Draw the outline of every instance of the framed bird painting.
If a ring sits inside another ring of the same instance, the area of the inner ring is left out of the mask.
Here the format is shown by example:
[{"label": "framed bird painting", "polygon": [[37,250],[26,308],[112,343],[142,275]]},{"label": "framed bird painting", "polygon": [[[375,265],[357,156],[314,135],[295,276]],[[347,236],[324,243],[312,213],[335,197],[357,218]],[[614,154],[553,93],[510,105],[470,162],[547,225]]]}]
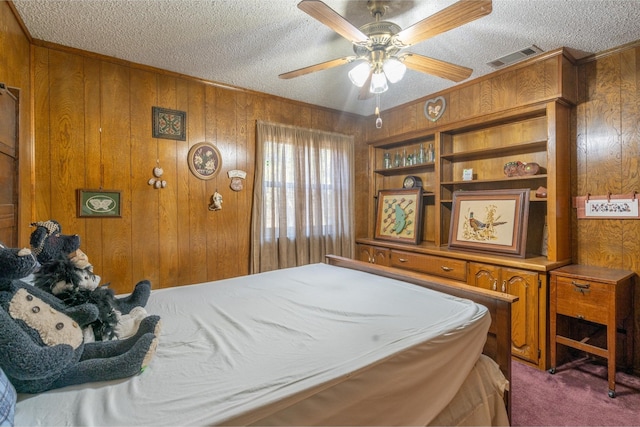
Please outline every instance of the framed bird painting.
[{"label": "framed bird painting", "polygon": [[387,240],[399,242],[417,244],[421,242],[421,237],[423,205],[422,188],[414,188],[381,190],[378,192],[377,203],[376,226],[374,236],[375,239]]},{"label": "framed bird painting", "polygon": [[462,191],[454,192],[452,202],[452,214],[448,246],[452,249],[465,249],[521,257],[526,257],[526,244],[529,210],[530,189],[502,189],[486,191]]}]

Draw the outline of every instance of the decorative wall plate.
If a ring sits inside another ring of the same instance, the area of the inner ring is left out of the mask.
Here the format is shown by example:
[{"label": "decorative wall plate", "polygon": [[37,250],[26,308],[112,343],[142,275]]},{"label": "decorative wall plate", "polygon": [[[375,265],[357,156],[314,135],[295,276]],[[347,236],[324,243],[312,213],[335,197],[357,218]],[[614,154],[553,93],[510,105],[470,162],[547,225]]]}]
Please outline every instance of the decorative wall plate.
[{"label": "decorative wall plate", "polygon": [[446,109],[446,101],[443,96],[439,96],[434,98],[430,99],[425,102],[424,111],[425,117],[431,121],[435,122],[441,117]]},{"label": "decorative wall plate", "polygon": [[222,163],[222,161],[220,153],[216,147],[210,143],[206,142],[200,142],[191,147],[188,153],[188,164],[191,171],[195,176],[201,179],[206,180],[214,178],[220,170]]}]

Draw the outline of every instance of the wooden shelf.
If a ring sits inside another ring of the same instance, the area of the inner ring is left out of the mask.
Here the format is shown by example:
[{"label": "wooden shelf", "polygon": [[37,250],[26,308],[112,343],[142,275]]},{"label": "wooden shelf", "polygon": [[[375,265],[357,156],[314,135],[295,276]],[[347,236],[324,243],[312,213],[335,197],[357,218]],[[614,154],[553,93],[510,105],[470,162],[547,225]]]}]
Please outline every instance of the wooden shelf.
[{"label": "wooden shelf", "polygon": [[[425,197],[435,197],[435,193],[433,192],[424,190],[422,196]],[[378,194],[374,195],[374,199],[377,199],[377,195]]]},{"label": "wooden shelf", "polygon": [[423,172],[434,169],[435,165],[435,162],[427,162],[419,164],[409,166],[378,169],[374,170],[375,173],[386,176],[398,175]]},{"label": "wooden shelf", "polygon": [[455,153],[445,154],[440,155],[441,159],[453,161],[459,161],[474,160],[486,158],[492,158],[498,156],[506,156],[516,154],[524,154],[542,151],[546,151],[547,139],[523,143],[482,149],[459,151]]},{"label": "wooden shelf", "polygon": [[513,177],[508,177],[492,179],[465,181],[460,180],[458,181],[445,181],[441,182],[441,186],[460,186],[460,187],[491,183],[491,184],[495,183],[497,184],[509,182],[523,181],[542,180],[547,180],[547,174],[539,174],[537,175],[528,175]]}]

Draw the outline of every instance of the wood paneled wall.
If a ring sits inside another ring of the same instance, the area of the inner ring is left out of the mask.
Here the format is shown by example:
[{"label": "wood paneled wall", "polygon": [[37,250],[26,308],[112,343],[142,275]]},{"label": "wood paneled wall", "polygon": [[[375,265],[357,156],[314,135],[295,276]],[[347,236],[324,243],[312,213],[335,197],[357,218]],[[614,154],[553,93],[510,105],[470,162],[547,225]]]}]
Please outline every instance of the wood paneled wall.
[{"label": "wood paneled wall", "polygon": [[[579,101],[575,111],[575,120],[572,153],[576,154],[572,161],[572,196],[611,194],[640,193],[640,41],[600,56],[579,66]],[[640,275],[640,220],[577,220],[573,211],[573,258],[576,263],[631,270]],[[635,314],[634,367],[640,373],[640,276],[636,280],[634,303]]]},{"label": "wood paneled wall", "polygon": [[[255,159],[255,124],[258,119],[355,135],[358,140],[359,117],[239,89],[224,87],[198,80],[37,41],[33,47],[35,147],[35,220],[57,219],[66,233],[80,234],[83,249],[93,264],[96,272],[118,292],[127,292],[139,280],[148,279],[158,288],[215,280],[248,274],[250,246],[250,221],[253,196],[253,175]],[[76,192],[80,188],[121,190],[122,218],[78,218],[76,214]],[[190,173],[186,160],[189,147],[201,141],[212,142],[222,153],[222,169],[215,179],[204,181]],[[152,138],[151,106],[181,110],[187,112],[187,141]],[[227,171],[240,168],[248,173],[241,192],[231,190]],[[147,183],[156,164],[164,169],[163,178],[169,183],[165,189],[155,189]],[[223,194],[223,210],[209,211],[208,207],[215,190]],[[25,224],[26,240],[31,230]]]}]

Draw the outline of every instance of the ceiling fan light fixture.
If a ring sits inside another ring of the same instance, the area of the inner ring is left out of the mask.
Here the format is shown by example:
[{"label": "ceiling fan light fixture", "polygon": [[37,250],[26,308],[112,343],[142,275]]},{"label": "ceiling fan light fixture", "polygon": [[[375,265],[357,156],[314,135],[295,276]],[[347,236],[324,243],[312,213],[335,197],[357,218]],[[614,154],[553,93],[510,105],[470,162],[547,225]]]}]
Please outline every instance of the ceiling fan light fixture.
[{"label": "ceiling fan light fixture", "polygon": [[353,68],[349,71],[348,75],[351,81],[355,86],[360,88],[364,85],[368,78],[371,70],[369,62],[362,62]]},{"label": "ceiling fan light fixture", "polygon": [[386,77],[391,84],[396,83],[402,79],[405,73],[406,69],[405,64],[395,57],[390,57],[384,61],[383,66],[383,70]]},{"label": "ceiling fan light fixture", "polygon": [[383,72],[377,72],[372,75],[371,81],[370,92],[376,94],[382,93],[388,90],[387,78]]}]

